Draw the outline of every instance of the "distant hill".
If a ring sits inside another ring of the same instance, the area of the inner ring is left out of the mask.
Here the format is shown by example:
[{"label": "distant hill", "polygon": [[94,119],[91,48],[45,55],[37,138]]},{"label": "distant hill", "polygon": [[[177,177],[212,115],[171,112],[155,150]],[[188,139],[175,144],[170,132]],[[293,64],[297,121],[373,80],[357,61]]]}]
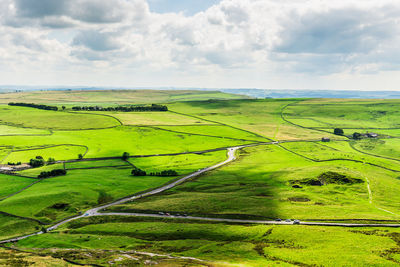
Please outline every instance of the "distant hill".
[{"label": "distant hill", "polygon": [[253,89],[223,89],[220,91],[227,93],[231,93],[245,95],[258,98],[350,98],[373,99],[400,99],[400,91],[355,91],[333,90],[275,90]]}]

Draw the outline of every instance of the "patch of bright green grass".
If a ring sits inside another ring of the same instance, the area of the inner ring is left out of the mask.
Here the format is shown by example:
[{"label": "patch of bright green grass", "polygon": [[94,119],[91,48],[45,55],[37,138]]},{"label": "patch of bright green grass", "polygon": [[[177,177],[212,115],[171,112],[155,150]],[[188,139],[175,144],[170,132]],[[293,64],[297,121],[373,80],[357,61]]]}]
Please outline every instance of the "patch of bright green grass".
[{"label": "patch of bright green grass", "polygon": [[30,128],[12,127],[14,126],[4,125],[0,125],[0,135],[47,135],[51,134],[50,131],[46,130]]},{"label": "patch of bright green grass", "polygon": [[[12,145],[19,149],[29,146],[37,146],[63,144],[85,145],[90,149],[85,157],[89,158],[108,157],[120,157],[125,151],[133,155],[147,155],[175,153],[193,151],[200,151],[217,148],[235,146],[251,142],[245,141],[225,139],[176,133],[144,127],[131,127],[121,126],[116,128],[92,131],[57,131],[51,136],[34,136],[0,137],[0,144]],[[80,152],[76,151],[71,153],[58,147],[53,149],[45,158],[52,156],[57,160],[62,159],[77,159]],[[31,158],[23,153],[12,159],[21,161]],[[36,156],[41,150],[37,150],[25,152]],[[75,149],[74,147],[66,147],[68,148]]]},{"label": "patch of bright green grass", "polygon": [[0,174],[0,199],[1,199],[16,192],[33,183],[36,180],[34,180],[27,178],[12,176],[10,175]]},{"label": "patch of bright green grass", "polygon": [[0,240],[2,240],[10,238],[17,237],[27,233],[32,233],[38,231],[40,231],[41,226],[36,222],[13,217],[0,214]]},{"label": "patch of bright green grass", "polygon": [[12,162],[29,162],[29,160],[37,156],[41,156],[47,161],[49,157],[59,160],[65,160],[70,159],[77,158],[78,154],[85,154],[86,150],[85,146],[79,146],[61,145],[53,147],[45,148],[47,147],[33,149],[21,150],[17,150],[10,153],[7,157],[3,159],[3,163]]},{"label": "patch of bright green grass", "polygon": [[26,107],[4,106],[0,106],[1,123],[8,124],[12,126],[42,129],[55,129],[59,130],[74,129],[81,129],[104,128],[118,126],[119,122],[112,117],[90,114],[82,114],[70,113],[59,111],[49,111]]},{"label": "patch of bright green grass", "polygon": [[42,167],[36,168],[32,168],[24,170],[18,172],[18,174],[31,177],[37,177],[41,172],[54,170],[57,169],[64,169],[64,167],[62,163],[58,163],[56,164],[46,165]]},{"label": "patch of bright green grass", "polygon": [[130,164],[120,159],[113,159],[111,160],[106,160],[86,161],[79,161],[66,163],[66,169],[89,168],[104,167],[120,166],[124,166],[123,165],[127,166]]},{"label": "patch of bright green grass", "polygon": [[[0,202],[0,211],[3,211],[22,216],[35,218],[47,221],[55,221],[73,215],[102,203],[98,203],[102,192],[107,195],[107,202],[142,191],[159,186],[167,182],[171,178],[149,177],[135,177],[131,175],[131,169],[105,168],[101,169],[81,170],[73,170],[68,171],[67,175],[49,179],[45,179],[19,194]],[[67,205],[65,208],[54,208],[53,205],[62,203]]]},{"label": "patch of bright green grass", "polygon": [[227,152],[224,150],[215,152],[202,154],[198,155],[194,154],[189,154],[173,156],[152,157],[148,158],[136,158],[130,159],[130,162],[139,168],[144,170],[149,173],[152,172],[160,172],[164,170],[176,170],[180,174],[187,174],[209,166],[215,165],[216,163],[224,161],[226,157]]}]

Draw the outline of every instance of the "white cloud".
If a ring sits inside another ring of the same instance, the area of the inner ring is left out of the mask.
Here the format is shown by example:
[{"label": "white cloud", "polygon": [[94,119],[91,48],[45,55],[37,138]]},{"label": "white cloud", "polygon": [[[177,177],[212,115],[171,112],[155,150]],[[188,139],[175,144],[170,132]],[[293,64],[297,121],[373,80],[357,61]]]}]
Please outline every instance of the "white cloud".
[{"label": "white cloud", "polygon": [[[198,82],[205,76],[221,75],[216,78],[215,86],[235,87],[231,73],[244,72],[243,82],[248,81],[250,86],[269,87],[267,77],[307,75],[327,76],[354,73],[374,75],[387,71],[399,71],[400,55],[397,48],[400,44],[399,33],[400,4],[393,0],[372,1],[342,0],[331,1],[325,0],[224,0],[205,11],[189,16],[179,13],[156,14],[150,11],[146,0],[116,0],[110,1],[90,0],[0,0],[0,69],[11,65],[15,70],[22,69],[27,73],[32,69],[56,70],[67,75],[75,71],[88,72],[87,77],[93,77],[94,73],[118,71],[118,75],[130,75],[138,70],[147,77],[154,72],[162,72],[177,76],[176,85],[181,85],[179,80]],[[193,78],[183,80],[182,75]],[[82,78],[84,84],[89,81]],[[66,78],[62,83],[69,83]]]}]

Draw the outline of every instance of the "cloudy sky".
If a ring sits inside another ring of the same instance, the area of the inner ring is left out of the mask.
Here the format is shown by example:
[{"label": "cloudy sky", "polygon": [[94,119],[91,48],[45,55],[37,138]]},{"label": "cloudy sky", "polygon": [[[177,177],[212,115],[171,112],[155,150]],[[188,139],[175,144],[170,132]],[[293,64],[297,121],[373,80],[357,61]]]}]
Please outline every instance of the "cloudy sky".
[{"label": "cloudy sky", "polygon": [[312,89],[400,90],[400,2],[395,0],[176,0],[0,0],[0,85],[78,85],[82,86],[157,87],[165,86],[223,88]]}]

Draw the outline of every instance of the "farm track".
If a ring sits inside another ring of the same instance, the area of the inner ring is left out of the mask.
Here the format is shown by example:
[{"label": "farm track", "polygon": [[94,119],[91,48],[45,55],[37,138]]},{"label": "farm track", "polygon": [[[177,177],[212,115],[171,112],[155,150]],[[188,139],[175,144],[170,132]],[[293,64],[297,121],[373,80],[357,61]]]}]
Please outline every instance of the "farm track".
[{"label": "farm track", "polygon": [[[47,228],[46,232],[54,230],[63,225],[71,221],[86,217],[91,216],[97,215],[99,210],[102,210],[112,206],[124,203],[140,198],[148,196],[157,194],[163,192],[180,184],[188,180],[206,172],[213,170],[230,162],[236,159],[235,154],[236,150],[243,147],[234,147],[228,149],[228,159],[222,162],[212,166],[203,169],[179,179],[160,187],[147,192],[118,200],[111,203],[94,208],[87,211],[82,215],[75,216],[60,222],[51,227]],[[33,236],[42,234],[45,232],[41,231],[39,232],[19,237],[6,240],[0,241],[0,244],[3,244],[12,242],[16,242],[23,239]]]}]

